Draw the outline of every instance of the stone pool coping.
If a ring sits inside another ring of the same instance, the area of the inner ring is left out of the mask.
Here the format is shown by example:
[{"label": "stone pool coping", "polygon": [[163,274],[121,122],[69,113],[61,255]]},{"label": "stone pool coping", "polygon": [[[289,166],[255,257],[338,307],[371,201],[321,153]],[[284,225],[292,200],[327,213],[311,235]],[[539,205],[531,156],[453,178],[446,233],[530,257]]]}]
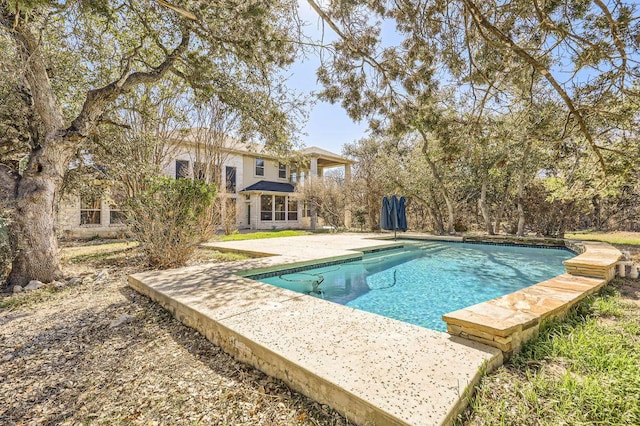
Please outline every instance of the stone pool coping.
[{"label": "stone pool coping", "polygon": [[451,334],[477,341],[500,349],[506,357],[518,351],[524,343],[536,334],[544,321],[565,316],[572,307],[587,296],[596,292],[615,276],[615,266],[622,257],[622,253],[614,247],[606,243],[589,242],[571,243],[583,253],[563,262],[568,272],[507,295],[446,314],[442,318],[447,324],[447,331]]},{"label": "stone pool coping", "polygon": [[[234,251],[247,251],[273,256],[242,261],[136,274],[129,277],[129,285],[159,303],[185,324],[196,329],[233,356],[285,382],[291,387],[320,402],[328,404],[357,424],[429,425],[450,423],[466,404],[468,395],[483,373],[500,365],[504,359],[502,351],[481,342],[430,330],[254,281],[240,276],[248,271],[303,264],[329,259],[347,259],[361,256],[361,251],[395,245],[392,241],[380,241],[381,234],[327,234],[258,240],[206,244],[211,248]],[[440,240],[444,238],[404,233],[403,237]],[[462,241],[461,237],[448,237],[448,241]]]}]

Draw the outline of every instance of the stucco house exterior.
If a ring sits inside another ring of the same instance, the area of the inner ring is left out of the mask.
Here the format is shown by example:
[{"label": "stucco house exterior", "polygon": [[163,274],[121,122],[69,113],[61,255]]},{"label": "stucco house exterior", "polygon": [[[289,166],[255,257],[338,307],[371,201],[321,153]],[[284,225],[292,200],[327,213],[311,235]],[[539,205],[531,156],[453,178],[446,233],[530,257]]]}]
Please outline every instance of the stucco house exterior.
[{"label": "stucco house exterior", "polygon": [[[260,146],[243,143],[227,138],[216,152],[217,161],[215,165],[222,180],[218,196],[225,198],[235,211],[237,229],[265,230],[284,229],[313,229],[323,224],[315,212],[315,208],[296,191],[296,185],[315,179],[322,179],[325,169],[340,167],[344,169],[345,180],[350,179],[352,161],[339,155],[317,147],[307,147],[295,153],[296,162],[283,163],[276,157],[267,153]],[[117,237],[126,232],[125,216],[117,202],[108,196],[99,197],[64,196],[59,205],[58,212],[58,226],[60,235],[68,238]],[[171,154],[162,166],[165,175],[175,178],[198,178],[200,164],[207,159],[190,133],[181,135],[180,141],[172,147]],[[348,222],[348,212],[344,217]]]}]

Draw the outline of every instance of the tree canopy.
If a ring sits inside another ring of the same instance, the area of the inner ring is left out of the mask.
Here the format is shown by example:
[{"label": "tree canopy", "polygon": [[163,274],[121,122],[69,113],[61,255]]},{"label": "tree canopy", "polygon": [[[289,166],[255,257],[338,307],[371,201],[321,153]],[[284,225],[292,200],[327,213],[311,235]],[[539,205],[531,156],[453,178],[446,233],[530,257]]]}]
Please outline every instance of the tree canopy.
[{"label": "tree canopy", "polygon": [[70,161],[79,154],[100,126],[120,124],[118,104],[123,95],[141,96],[143,86],[152,86],[171,76],[181,83],[173,89],[188,92],[194,99],[215,97],[241,115],[241,130],[273,146],[287,144],[292,133],[291,112],[296,107],[276,71],[294,60],[298,26],[295,17],[296,2],[292,0],[272,1],[221,0],[204,2],[190,1],[108,1],[2,0],[0,4],[0,46],[4,54],[0,71],[0,92],[7,101],[0,108],[0,178],[2,201],[13,213],[10,227],[15,257],[9,282],[20,285],[31,279],[50,281],[60,274],[55,237],[54,204]]},{"label": "tree canopy", "polygon": [[[353,2],[308,2],[337,37],[318,72],[325,100],[340,102],[353,119],[368,121],[375,135],[387,135],[410,144],[413,154],[397,157],[394,164],[414,164],[420,147],[424,163],[415,170],[424,189],[422,198],[437,230],[443,229],[443,216],[450,232],[470,200],[478,200],[475,209],[489,234],[495,231],[513,199],[523,223],[525,200],[531,222],[533,192],[542,206],[549,201],[560,209],[554,219],[558,224],[563,213],[568,219],[554,231],[541,225],[542,232],[560,234],[579,209],[575,206],[597,203],[596,198],[623,194],[621,188],[634,188],[638,180],[637,163],[640,156],[640,145],[637,131],[640,46],[637,4],[623,1],[550,1],[476,2],[472,0],[422,1],[399,1],[369,0]],[[414,179],[401,180],[398,168],[395,174],[396,184],[402,183],[406,191],[416,188]],[[518,234],[525,232],[520,224]]]},{"label": "tree canopy", "polygon": [[[441,127],[442,100],[452,97],[464,98],[475,115],[507,111],[510,105],[526,100],[534,102],[536,97],[555,98],[562,107],[562,116],[565,121],[558,139],[577,138],[590,148],[601,165],[605,167],[604,152],[618,149],[610,139],[618,139],[620,121],[629,120],[629,112],[614,106],[638,98],[639,27],[636,3],[619,1],[591,1],[546,2],[535,0],[478,3],[470,0],[391,2],[380,0],[349,2],[330,2],[324,7],[314,0],[308,1],[340,39],[332,44],[333,52],[317,74],[325,88],[322,96],[331,101],[340,101],[354,119],[368,119],[374,129],[383,128],[394,133],[438,131]],[[393,27],[394,36],[383,37],[382,27]]]}]

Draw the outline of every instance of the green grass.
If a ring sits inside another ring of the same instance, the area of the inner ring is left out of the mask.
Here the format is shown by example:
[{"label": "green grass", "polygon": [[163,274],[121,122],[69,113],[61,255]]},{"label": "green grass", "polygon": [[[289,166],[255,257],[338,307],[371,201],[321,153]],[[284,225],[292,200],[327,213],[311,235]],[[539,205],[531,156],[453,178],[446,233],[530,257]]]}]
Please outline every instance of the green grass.
[{"label": "green grass", "polygon": [[619,279],[597,296],[582,302],[565,320],[546,324],[537,338],[525,345],[521,353],[513,357],[507,364],[483,379],[467,411],[458,422],[464,424],[500,425],[505,424],[596,424],[618,425],[640,424],[640,307],[636,302],[623,299],[615,286],[633,286],[636,290],[634,298],[640,293],[638,281]]},{"label": "green grass", "polygon": [[640,233],[634,232],[599,232],[586,231],[582,232],[570,233],[565,234],[565,238],[589,241],[599,241],[612,244],[631,245],[640,245]]},{"label": "green grass", "polygon": [[270,231],[250,233],[243,234],[237,233],[222,236],[220,241],[235,241],[248,240],[261,239],[283,237],[290,237],[295,236],[310,235],[311,232],[299,230],[283,230],[279,231]]}]

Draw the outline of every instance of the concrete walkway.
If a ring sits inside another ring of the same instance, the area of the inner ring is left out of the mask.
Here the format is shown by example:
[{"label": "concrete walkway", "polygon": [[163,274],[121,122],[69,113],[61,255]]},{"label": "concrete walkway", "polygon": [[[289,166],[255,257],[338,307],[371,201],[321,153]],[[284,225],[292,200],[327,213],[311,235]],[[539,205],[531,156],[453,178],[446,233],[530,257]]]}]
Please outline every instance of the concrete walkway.
[{"label": "concrete walkway", "polygon": [[502,363],[501,350],[474,342],[257,282],[234,274],[252,270],[329,258],[359,257],[362,249],[371,249],[397,243],[372,239],[381,234],[327,234],[306,236],[207,244],[213,248],[275,255],[251,260],[132,275],[129,279],[130,286],[161,304],[183,323],[196,329],[227,352],[265,372],[284,381],[293,388],[322,403],[329,404],[358,425],[433,425],[450,423],[464,405],[467,396],[485,368],[489,370]]}]

